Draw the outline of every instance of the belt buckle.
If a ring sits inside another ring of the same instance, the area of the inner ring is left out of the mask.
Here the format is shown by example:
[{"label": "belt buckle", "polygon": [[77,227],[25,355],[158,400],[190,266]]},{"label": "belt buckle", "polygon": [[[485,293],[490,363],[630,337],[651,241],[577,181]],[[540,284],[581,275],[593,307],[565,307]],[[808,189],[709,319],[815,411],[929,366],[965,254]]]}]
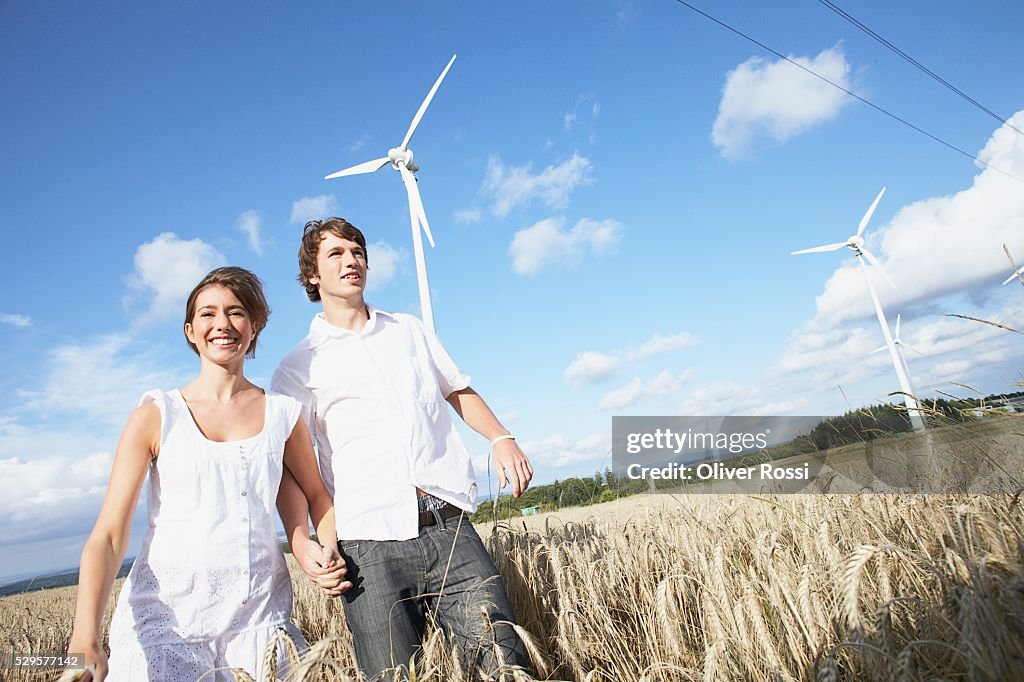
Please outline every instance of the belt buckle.
[{"label": "belt buckle", "polygon": [[462,513],[461,509],[447,502],[444,506],[428,511],[419,512],[419,526],[420,528],[438,525],[439,518],[443,522],[455,517]]}]

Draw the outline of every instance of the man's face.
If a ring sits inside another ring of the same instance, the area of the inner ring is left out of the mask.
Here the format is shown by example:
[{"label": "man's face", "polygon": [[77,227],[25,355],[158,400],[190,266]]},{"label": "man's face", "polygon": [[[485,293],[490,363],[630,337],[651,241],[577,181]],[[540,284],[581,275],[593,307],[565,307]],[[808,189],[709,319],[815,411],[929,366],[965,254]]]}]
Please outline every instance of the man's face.
[{"label": "man's face", "polygon": [[367,269],[365,249],[355,242],[338,236],[327,231],[320,244],[317,256],[317,276],[308,278],[310,282],[318,287],[322,298],[348,298],[358,294],[360,298],[365,287]]}]

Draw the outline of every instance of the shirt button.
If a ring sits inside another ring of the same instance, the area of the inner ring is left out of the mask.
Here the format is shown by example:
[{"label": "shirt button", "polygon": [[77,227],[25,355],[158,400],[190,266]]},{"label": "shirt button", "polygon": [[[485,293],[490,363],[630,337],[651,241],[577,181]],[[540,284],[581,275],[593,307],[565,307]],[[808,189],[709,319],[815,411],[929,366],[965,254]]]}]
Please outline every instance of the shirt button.
[{"label": "shirt button", "polygon": [[242,491],[241,494],[242,496],[246,496],[247,494],[247,492],[246,491]]},{"label": "shirt button", "polygon": [[242,602],[242,604],[247,604],[248,600],[247,599],[243,599]]}]

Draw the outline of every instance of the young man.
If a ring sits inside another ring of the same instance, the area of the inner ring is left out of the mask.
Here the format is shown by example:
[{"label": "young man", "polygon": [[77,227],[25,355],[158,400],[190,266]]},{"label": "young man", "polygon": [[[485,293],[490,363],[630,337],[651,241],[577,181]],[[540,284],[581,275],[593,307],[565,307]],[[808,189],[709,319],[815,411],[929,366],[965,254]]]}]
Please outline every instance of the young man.
[{"label": "young man", "polygon": [[[476,506],[476,485],[469,454],[457,432],[445,400],[469,426],[489,440],[500,486],[510,483],[514,497],[527,488],[533,472],[528,459],[449,356],[436,336],[410,315],[388,313],[366,304],[364,294],[368,267],[365,238],[359,230],[340,217],[306,224],[299,254],[299,279],[311,301],[320,301],[324,310],[313,319],[308,336],[282,360],[273,378],[272,390],[298,398],[317,446],[322,477],[336,502],[338,534],[346,567],[338,569],[299,551],[298,561],[307,575],[331,595],[343,591],[345,613],[354,637],[358,665],[370,679],[393,667],[406,666],[420,645],[428,617],[458,642],[466,664],[479,666],[484,675],[494,675],[499,664],[528,666],[522,644],[508,623],[514,622],[502,581],[467,516]],[[302,542],[308,535],[306,509],[281,509],[289,538]]]}]

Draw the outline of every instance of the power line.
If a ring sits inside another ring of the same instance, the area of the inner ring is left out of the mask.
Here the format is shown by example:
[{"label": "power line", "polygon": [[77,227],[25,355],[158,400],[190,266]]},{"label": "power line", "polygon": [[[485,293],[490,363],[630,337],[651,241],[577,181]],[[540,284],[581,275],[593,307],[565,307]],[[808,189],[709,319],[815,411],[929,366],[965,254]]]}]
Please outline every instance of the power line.
[{"label": "power line", "polygon": [[991,117],[1022,135],[1024,132],[949,82],[902,50],[829,0],[817,0],[822,4],[846,20],[930,77],[968,102]]},{"label": "power line", "polygon": [[908,121],[838,84],[824,76],[786,56],[752,37],[716,18],[683,0],[674,0],[678,3],[688,8],[713,22],[782,59],[865,104],[902,124],[985,167],[997,172],[1024,185],[1024,180],[984,161],[964,150],[930,133]]}]

